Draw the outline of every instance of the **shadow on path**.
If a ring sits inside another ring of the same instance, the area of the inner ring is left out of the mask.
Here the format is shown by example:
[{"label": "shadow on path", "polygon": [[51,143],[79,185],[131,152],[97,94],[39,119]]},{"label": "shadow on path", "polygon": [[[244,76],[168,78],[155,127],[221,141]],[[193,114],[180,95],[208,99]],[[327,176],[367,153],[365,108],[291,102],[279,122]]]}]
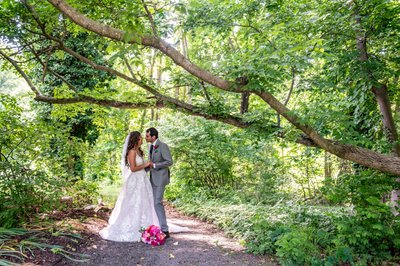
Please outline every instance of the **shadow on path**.
[{"label": "shadow on path", "polygon": [[143,265],[157,266],[158,265],[248,265],[278,265],[266,256],[257,256],[245,253],[245,249],[235,240],[224,236],[223,232],[212,225],[191,217],[185,216],[177,212],[173,208],[167,207],[167,214],[168,220],[176,225],[190,227],[190,232],[171,233],[171,236],[164,245],[155,247],[142,243],[123,243],[108,241],[101,239],[98,234],[99,230],[106,226],[106,222],[100,219],[94,218],[89,219],[81,224],[85,231],[92,234],[92,240],[90,244],[78,252],[90,255],[90,261],[83,263],[69,261],[65,259],[55,265]]}]

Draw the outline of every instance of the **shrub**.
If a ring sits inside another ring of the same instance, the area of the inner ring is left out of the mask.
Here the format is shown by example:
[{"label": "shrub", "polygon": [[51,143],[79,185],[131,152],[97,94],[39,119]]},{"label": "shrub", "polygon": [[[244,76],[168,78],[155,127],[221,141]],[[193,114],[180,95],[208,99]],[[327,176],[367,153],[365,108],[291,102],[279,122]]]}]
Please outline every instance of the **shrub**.
[{"label": "shrub", "polygon": [[19,226],[28,220],[33,214],[45,211],[56,206],[61,193],[55,180],[51,180],[42,172],[20,167],[19,165],[13,165],[3,161],[0,165],[3,170],[0,173],[1,178],[0,183],[0,223],[3,227],[8,228]]},{"label": "shrub", "polygon": [[295,228],[290,232],[285,234],[276,241],[277,250],[276,253],[280,260],[283,265],[308,265],[315,264],[320,261],[319,256],[320,253],[318,247],[314,242],[313,236],[313,232],[308,229]]}]

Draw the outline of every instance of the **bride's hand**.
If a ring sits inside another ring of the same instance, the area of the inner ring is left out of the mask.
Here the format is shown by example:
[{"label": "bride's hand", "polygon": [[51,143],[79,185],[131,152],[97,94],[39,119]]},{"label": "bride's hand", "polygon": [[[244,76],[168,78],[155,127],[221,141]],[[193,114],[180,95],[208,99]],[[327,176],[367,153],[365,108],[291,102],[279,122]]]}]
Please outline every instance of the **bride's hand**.
[{"label": "bride's hand", "polygon": [[145,161],[145,167],[150,167],[151,163],[151,161],[147,161],[146,163]]}]

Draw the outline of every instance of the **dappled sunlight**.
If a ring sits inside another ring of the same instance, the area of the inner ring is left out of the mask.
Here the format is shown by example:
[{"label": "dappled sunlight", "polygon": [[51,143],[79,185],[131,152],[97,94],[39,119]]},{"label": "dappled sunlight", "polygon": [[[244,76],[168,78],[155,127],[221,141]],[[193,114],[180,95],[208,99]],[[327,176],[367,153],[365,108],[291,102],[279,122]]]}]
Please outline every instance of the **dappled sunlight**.
[{"label": "dappled sunlight", "polygon": [[230,239],[224,236],[222,232],[216,229],[214,225],[209,224],[192,219],[183,218],[179,219],[173,218],[168,221],[170,221],[174,224],[187,227],[191,231],[179,232],[174,233],[171,229],[171,238],[174,240],[182,240],[199,241],[211,246],[217,246],[234,250],[239,251],[245,250],[236,240]]}]

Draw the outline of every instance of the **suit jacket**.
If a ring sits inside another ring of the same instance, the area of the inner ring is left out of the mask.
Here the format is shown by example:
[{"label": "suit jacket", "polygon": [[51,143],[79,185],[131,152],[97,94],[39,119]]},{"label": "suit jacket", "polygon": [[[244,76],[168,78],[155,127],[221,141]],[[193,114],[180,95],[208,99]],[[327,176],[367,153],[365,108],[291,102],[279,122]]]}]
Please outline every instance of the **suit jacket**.
[{"label": "suit jacket", "polygon": [[170,173],[169,168],[173,163],[172,157],[169,149],[168,145],[164,143],[159,140],[157,140],[156,144],[153,148],[152,154],[150,160],[155,164],[156,168],[150,168],[151,177],[150,179],[152,186],[165,186],[170,183]]}]

